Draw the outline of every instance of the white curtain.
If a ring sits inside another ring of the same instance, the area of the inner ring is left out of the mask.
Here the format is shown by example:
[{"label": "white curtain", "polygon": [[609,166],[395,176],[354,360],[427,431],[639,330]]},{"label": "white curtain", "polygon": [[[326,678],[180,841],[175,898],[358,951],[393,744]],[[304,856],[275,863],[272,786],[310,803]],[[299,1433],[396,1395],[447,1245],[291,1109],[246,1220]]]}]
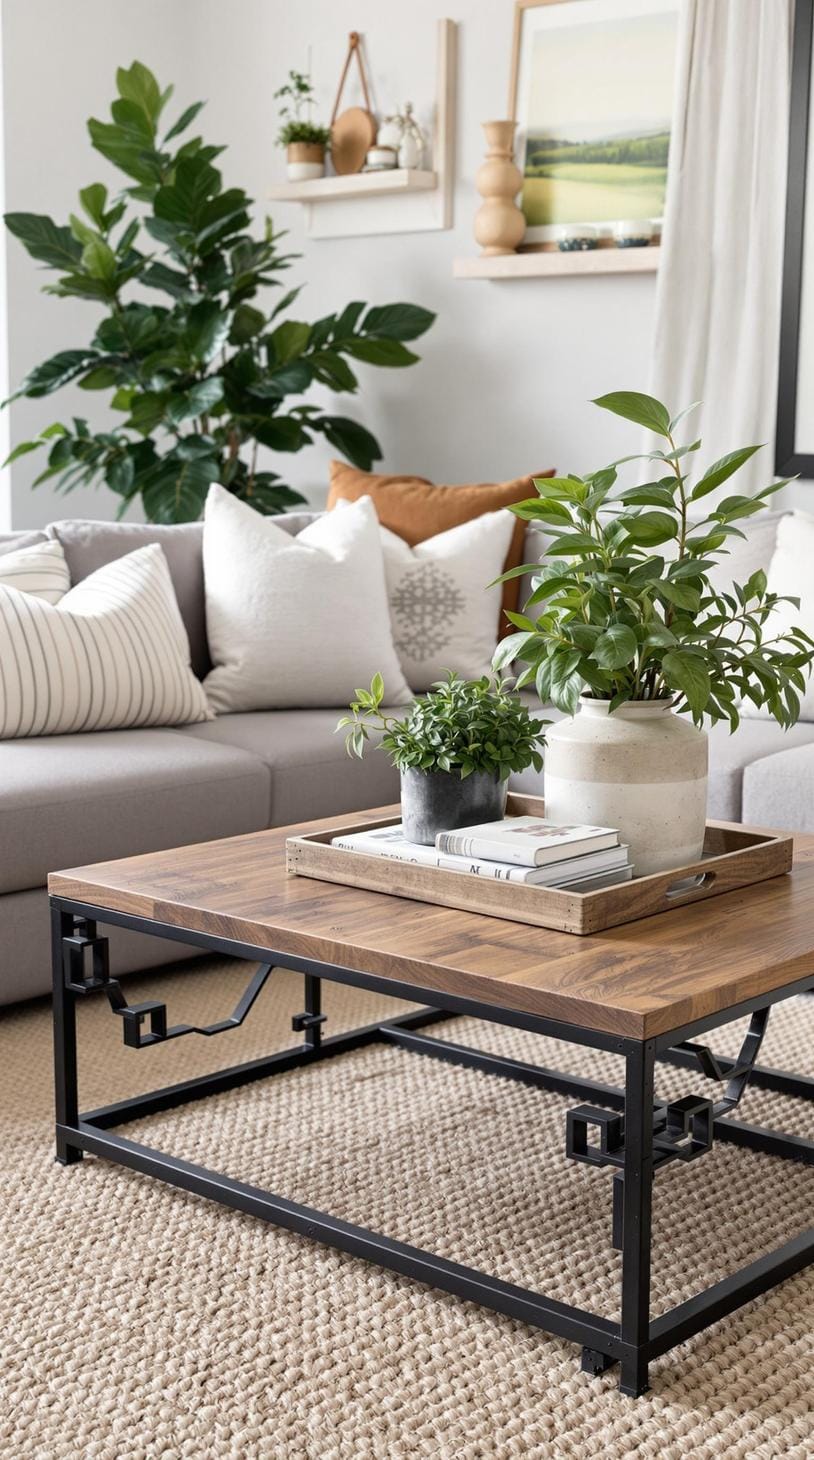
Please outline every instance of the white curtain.
[{"label": "white curtain", "polygon": [[794,0],[683,0],[664,232],[657,292],[653,393],[674,412],[699,399],[703,403],[684,428],[703,439],[703,460],[706,464],[738,446],[766,441],[767,445],[724,490],[750,493],[772,480],[778,364],[791,49]]}]

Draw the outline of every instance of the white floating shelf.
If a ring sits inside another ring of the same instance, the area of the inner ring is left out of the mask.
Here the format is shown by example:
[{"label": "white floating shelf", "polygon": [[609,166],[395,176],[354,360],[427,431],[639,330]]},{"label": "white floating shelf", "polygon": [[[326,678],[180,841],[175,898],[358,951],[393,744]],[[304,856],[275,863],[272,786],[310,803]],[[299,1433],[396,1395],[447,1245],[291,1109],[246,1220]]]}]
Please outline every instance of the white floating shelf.
[{"label": "white floating shelf", "polygon": [[321,202],[380,194],[432,190],[438,186],[438,177],[434,171],[403,169],[393,169],[385,171],[331,176],[298,182],[291,182],[274,186],[268,195],[271,200],[317,204]]},{"label": "white floating shelf", "polygon": [[402,169],[328,177],[278,184],[269,191],[271,201],[304,204],[306,230],[310,238],[323,239],[418,232],[452,227],[457,24],[451,19],[437,21],[436,94],[427,159],[432,159],[433,169]]},{"label": "white floating shelf", "polygon": [[470,257],[455,259],[453,268],[454,278],[504,280],[565,276],[656,272],[659,263],[660,249],[657,244],[643,247],[620,248],[609,247],[580,251],[562,252],[555,250],[529,251],[503,255]]}]

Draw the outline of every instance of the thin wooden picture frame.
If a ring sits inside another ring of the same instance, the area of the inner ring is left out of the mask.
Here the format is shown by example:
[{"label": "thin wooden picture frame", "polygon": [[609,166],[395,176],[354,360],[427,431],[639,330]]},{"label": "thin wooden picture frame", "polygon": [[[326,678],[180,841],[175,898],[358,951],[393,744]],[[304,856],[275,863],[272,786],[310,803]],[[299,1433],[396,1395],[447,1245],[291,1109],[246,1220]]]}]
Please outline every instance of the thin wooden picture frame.
[{"label": "thin wooden picture frame", "polygon": [[[524,23],[528,15],[555,5],[566,6],[578,11],[586,0],[515,0],[513,22],[507,116],[515,122],[516,159],[521,170],[525,175],[526,118],[519,115],[521,74],[523,57]],[[553,248],[560,228],[565,219],[543,224],[528,221],[524,248]],[[575,220],[580,222],[597,224],[602,242],[612,242],[612,225],[628,215],[620,210],[619,217]],[[653,15],[663,11],[675,12],[678,17],[681,0],[651,0]],[[660,224],[663,210],[656,209],[651,216],[654,224]],[[652,13],[645,3],[643,14]],[[637,7],[632,5],[635,14]]]},{"label": "thin wooden picture frame", "polygon": [[[791,85],[787,184],[775,449],[775,473],[782,477],[797,475],[814,479],[814,452],[799,451],[797,444],[798,396],[805,252],[806,204],[806,182],[809,159],[809,135],[811,123],[812,49],[814,42],[814,0],[796,0]],[[811,225],[814,226],[814,202],[811,198],[812,212]]]}]

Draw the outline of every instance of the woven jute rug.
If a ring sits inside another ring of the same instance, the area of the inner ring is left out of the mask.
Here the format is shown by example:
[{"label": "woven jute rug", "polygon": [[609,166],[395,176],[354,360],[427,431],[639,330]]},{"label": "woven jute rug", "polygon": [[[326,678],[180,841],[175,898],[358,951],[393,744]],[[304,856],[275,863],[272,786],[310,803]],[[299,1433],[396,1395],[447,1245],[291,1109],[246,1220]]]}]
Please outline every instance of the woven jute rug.
[{"label": "woven jute rug", "polygon": [[[813,1454],[814,1273],[801,1275],[652,1365],[652,1391],[638,1402],[618,1395],[614,1371],[597,1380],[581,1374],[575,1346],[94,1158],[63,1170],[52,1159],[49,1010],[41,1001],[6,1012],[0,1031],[0,1158],[3,1188],[0,1275],[0,1454],[4,1460],[209,1460],[397,1460],[412,1456],[490,1460],[512,1457],[728,1457],[809,1459]],[[567,1162],[564,1153],[565,1099],[381,1045],[123,1128],[136,1138],[603,1314],[617,1315],[619,1258],[610,1247],[610,1173]],[[811,1224],[814,1170],[723,1145],[691,1165],[673,1163],[656,1181],[653,1311],[660,1312]],[[126,1050],[104,1000],[87,999],[79,1013],[84,1108],[290,1045],[290,1015],[303,1005],[300,978],[277,971],[243,1029],[210,1040],[194,1036],[138,1052]],[[211,1021],[228,1014],[247,979],[247,966],[214,959],[128,983],[128,996],[166,998],[171,1020]],[[621,1073],[614,1058],[460,1018],[431,1033],[615,1082]],[[763,1062],[814,1072],[814,999],[775,1010]],[[744,1098],[743,1118],[814,1137],[814,1107],[754,1090]],[[403,1011],[406,1006],[354,990],[325,986],[330,1032]],[[658,1093],[676,1096],[708,1089],[693,1072],[662,1069]],[[712,1038],[719,1053],[736,1052],[740,1026]]]}]

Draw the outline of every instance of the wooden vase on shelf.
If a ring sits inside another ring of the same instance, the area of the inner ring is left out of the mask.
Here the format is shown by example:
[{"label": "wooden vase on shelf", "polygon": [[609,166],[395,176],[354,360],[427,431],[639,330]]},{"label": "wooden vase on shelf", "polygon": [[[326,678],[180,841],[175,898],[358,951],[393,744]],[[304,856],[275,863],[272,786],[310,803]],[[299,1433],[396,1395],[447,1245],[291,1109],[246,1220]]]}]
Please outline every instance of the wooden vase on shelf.
[{"label": "wooden vase on shelf", "polygon": [[515,252],[525,233],[525,218],[515,199],[522,185],[522,174],[513,159],[514,120],[486,122],[482,124],[488,146],[486,158],[477,171],[475,180],[478,191],[484,200],[476,214],[474,224],[474,235],[483,256],[505,255]]}]

